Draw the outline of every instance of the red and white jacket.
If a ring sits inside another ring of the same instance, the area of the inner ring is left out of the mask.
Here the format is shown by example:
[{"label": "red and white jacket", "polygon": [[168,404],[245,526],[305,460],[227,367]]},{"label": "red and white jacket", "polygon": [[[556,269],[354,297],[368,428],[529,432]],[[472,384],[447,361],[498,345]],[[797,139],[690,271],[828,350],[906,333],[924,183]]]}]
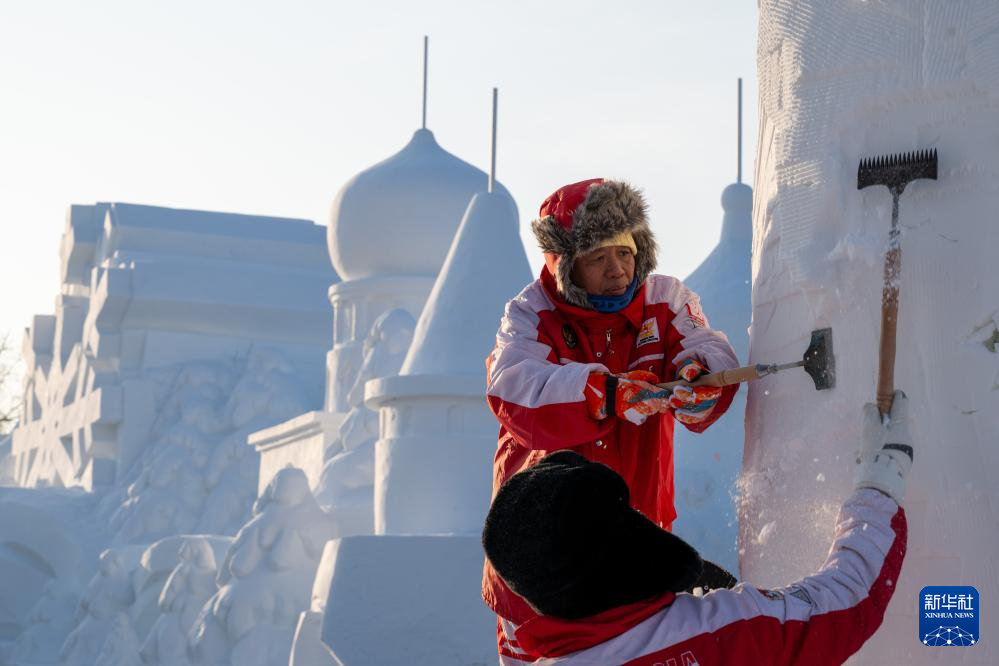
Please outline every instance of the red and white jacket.
[{"label": "red and white jacket", "polygon": [[[493,495],[507,478],[532,465],[552,451],[571,448],[588,459],[608,465],[622,476],[630,488],[632,506],[667,530],[675,519],[673,477],[673,417],[654,414],[641,427],[613,416],[599,421],[589,416],[583,392],[589,373],[597,371],[619,373],[639,369],[652,372],[664,380],[673,380],[677,363],[692,355],[713,371],[738,367],[738,360],[724,333],[711,329],[695,295],[676,278],[651,274],[628,306],[618,313],[607,314],[570,305],[559,296],[553,277],[546,266],[540,277],[508,303],[497,337],[497,344],[489,359],[487,402],[501,424],[494,462]],[[526,603],[506,586],[487,561],[483,578],[483,599],[498,615],[518,625],[536,616]],[[709,419],[688,428],[699,433],[720,417],[730,405],[738,387],[726,387]]]},{"label": "red and white jacket", "polygon": [[[781,589],[761,590],[743,583],[730,590],[715,590],[702,597],[672,593],[575,622],[537,616],[516,629],[513,648],[544,656],[532,663],[573,665],[682,666],[840,665],[877,631],[898,581],[906,550],[907,526],[904,510],[891,498],[874,489],[858,489],[842,505],[831,551],[819,572]],[[525,661],[501,658],[501,663],[521,664]]]}]

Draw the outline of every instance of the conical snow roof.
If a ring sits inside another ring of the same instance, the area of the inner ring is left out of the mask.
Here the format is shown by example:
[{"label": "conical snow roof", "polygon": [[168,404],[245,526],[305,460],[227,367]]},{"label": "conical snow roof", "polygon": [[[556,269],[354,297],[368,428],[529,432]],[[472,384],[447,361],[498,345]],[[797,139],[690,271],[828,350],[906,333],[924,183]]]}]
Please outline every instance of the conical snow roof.
[{"label": "conical snow roof", "polygon": [[414,338],[399,375],[458,375],[484,377],[486,357],[494,346],[496,333],[506,302],[520,292],[533,278],[518,230],[520,220],[515,202],[505,190],[498,189],[492,193],[480,192],[472,198],[437,280],[415,329]]},{"label": "conical snow roof", "polygon": [[703,262],[684,280],[685,284],[700,296],[702,306],[707,314],[712,327],[726,332],[740,359],[744,359],[748,353],[748,337],[747,328],[750,322],[751,308],[752,201],[753,189],[742,183],[734,183],[727,186],[722,193],[723,220],[721,237],[717,245]]},{"label": "conical snow roof", "polygon": [[486,173],[441,148],[429,130],[419,129],[400,152],[360,173],[343,186],[333,202],[327,235],[331,260],[342,280],[350,280],[382,274],[428,276],[437,275],[470,198],[486,188],[488,178]]}]

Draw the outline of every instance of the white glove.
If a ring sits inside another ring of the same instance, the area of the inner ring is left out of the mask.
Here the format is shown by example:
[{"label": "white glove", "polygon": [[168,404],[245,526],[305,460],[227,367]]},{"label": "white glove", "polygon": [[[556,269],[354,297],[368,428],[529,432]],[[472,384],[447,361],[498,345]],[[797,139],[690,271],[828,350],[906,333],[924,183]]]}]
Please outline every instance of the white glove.
[{"label": "white glove", "polygon": [[912,440],[909,434],[909,411],[907,398],[902,391],[895,391],[889,419],[883,422],[876,405],[869,403],[864,406],[863,416],[864,420],[862,439],[856,462],[855,488],[874,488],[888,495],[901,505],[906,489],[905,478],[911,467],[913,460]]}]

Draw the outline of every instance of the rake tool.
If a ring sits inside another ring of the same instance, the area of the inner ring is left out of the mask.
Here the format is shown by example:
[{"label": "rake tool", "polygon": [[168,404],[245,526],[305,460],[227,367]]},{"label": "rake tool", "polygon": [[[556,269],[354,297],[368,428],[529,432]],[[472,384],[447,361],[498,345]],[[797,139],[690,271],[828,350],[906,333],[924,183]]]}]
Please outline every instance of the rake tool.
[{"label": "rake tool", "polygon": [[933,150],[881,156],[862,160],[858,168],[858,189],[876,185],[886,185],[892,196],[892,216],[888,248],[885,260],[877,394],[877,406],[882,416],[889,414],[892,405],[899,293],[899,285],[901,265],[899,214],[899,199],[908,183],[918,179],[937,179],[937,151]]},{"label": "rake tool", "polygon": [[758,379],[790,368],[803,367],[805,371],[812,379],[817,391],[835,387],[835,358],[833,354],[832,329],[826,328],[812,331],[810,344],[801,360],[782,364],[759,364],[721,371],[704,375],[690,383],[680,380],[659,384],[659,387],[671,391],[676,385],[703,386],[711,386],[720,387]]}]

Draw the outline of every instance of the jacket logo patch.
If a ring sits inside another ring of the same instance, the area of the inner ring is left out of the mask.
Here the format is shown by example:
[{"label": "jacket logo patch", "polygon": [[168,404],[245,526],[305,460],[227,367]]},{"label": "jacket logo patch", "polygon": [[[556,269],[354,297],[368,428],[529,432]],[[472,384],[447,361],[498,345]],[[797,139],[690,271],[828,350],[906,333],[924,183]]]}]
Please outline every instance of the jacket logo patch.
[{"label": "jacket logo patch", "polygon": [[574,349],[578,343],[578,336],[568,323],[562,326],[562,336],[565,343],[569,349]]},{"label": "jacket logo patch", "polygon": [[637,337],[636,347],[660,341],[659,331],[657,321],[654,317],[644,321]]},{"label": "jacket logo patch", "polygon": [[685,305],[688,320],[692,326],[699,328],[705,328],[707,324],[703,312],[697,302],[692,305],[689,301]]}]

